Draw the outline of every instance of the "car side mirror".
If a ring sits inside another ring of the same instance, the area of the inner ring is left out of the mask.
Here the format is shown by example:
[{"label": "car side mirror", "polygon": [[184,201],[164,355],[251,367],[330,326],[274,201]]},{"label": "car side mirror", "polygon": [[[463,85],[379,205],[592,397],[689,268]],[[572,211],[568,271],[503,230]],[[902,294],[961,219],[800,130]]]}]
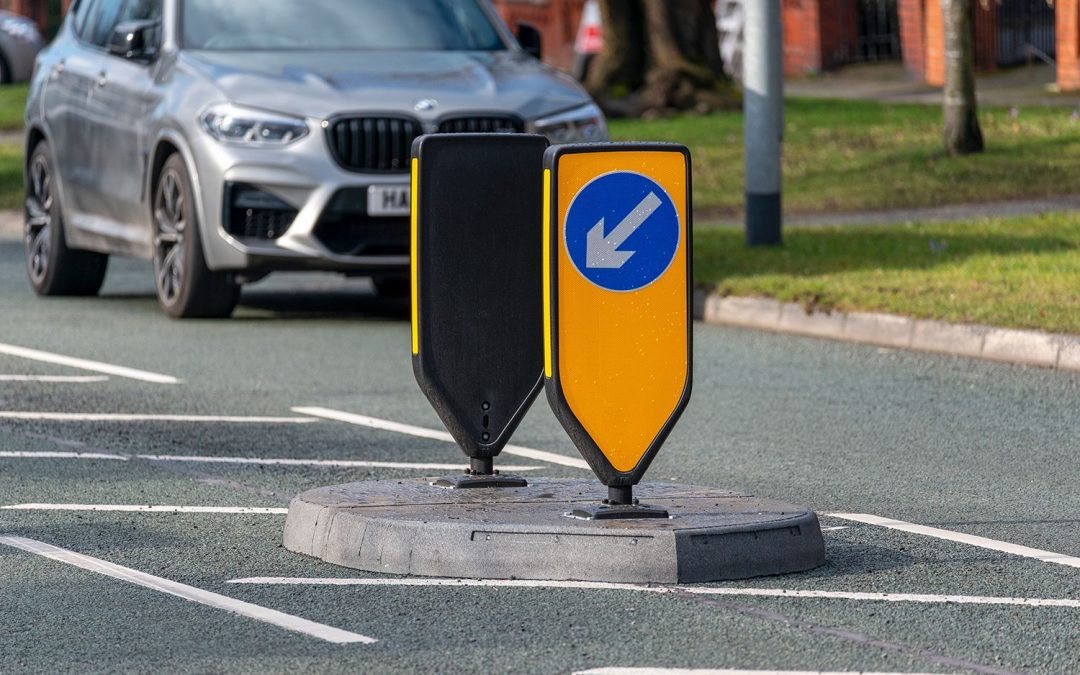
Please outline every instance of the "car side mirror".
[{"label": "car side mirror", "polygon": [[516,27],[516,33],[517,41],[525,52],[538,59],[542,59],[542,37],[540,31],[533,25],[526,23],[518,23]]},{"label": "car side mirror", "polygon": [[117,25],[111,34],[108,46],[108,52],[113,55],[130,60],[148,62],[155,58],[159,49],[161,22],[157,20],[144,20],[123,22]]}]

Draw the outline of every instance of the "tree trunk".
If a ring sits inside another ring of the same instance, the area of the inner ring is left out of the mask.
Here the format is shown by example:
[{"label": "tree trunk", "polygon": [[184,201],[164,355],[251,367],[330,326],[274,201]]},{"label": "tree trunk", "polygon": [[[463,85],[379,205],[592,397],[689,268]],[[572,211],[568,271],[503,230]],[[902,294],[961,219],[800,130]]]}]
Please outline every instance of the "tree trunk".
[{"label": "tree trunk", "polygon": [[984,148],[983,137],[978,120],[974,68],[974,41],[971,0],[941,0],[945,32],[946,74],[944,90],[944,141],[946,152],[954,156],[981,152]]},{"label": "tree trunk", "polygon": [[639,0],[599,0],[604,30],[604,48],[589,73],[585,84],[587,89],[599,98],[625,98],[640,88],[644,81],[645,59],[644,14]]},{"label": "tree trunk", "polygon": [[712,0],[600,0],[606,45],[586,82],[587,88],[611,115],[635,115],[669,109],[694,109],[709,110],[735,107],[739,101],[737,92],[723,72]]}]

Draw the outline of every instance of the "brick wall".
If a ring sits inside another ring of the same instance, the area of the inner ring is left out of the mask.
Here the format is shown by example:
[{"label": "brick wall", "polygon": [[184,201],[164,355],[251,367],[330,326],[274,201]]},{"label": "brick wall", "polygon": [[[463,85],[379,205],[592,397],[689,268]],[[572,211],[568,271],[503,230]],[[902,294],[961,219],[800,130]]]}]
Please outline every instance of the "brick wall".
[{"label": "brick wall", "polygon": [[1064,91],[1075,91],[1080,90],[1080,12],[1078,8],[1080,0],[1056,0],[1057,76],[1058,86]]},{"label": "brick wall", "polygon": [[[944,85],[945,69],[944,28],[940,0],[899,0],[899,11],[905,65],[912,74],[932,86]],[[988,72],[997,69],[998,30],[997,21],[997,2],[973,2],[973,24],[975,39],[975,67],[978,72]]]},{"label": "brick wall", "polygon": [[856,50],[858,37],[858,0],[783,0],[782,15],[784,27],[784,65],[786,74],[792,76],[819,72],[850,61]]},{"label": "brick wall", "polygon": [[819,15],[823,18],[820,31],[821,39],[821,69],[828,69],[851,61],[857,52],[859,35],[859,0],[819,0]]},{"label": "brick wall", "polygon": [[543,37],[544,60],[558,68],[568,69],[573,62],[573,48],[584,5],[586,0],[494,0],[493,3],[511,29],[519,22],[530,23],[539,29]]},{"label": "brick wall", "polygon": [[982,72],[997,70],[998,27],[997,22],[997,2],[982,2],[975,0],[973,4],[974,15],[973,22],[975,37],[975,69]]},{"label": "brick wall", "polygon": [[921,80],[925,78],[926,67],[925,16],[925,6],[928,1],[933,2],[937,0],[898,0],[898,16],[900,27],[900,36],[902,45],[903,61],[909,73]]},{"label": "brick wall", "polygon": [[939,0],[926,0],[924,29],[925,49],[925,82],[932,86],[943,86],[945,78],[945,58],[943,13]]},{"label": "brick wall", "polygon": [[822,66],[819,4],[817,0],[784,0],[782,7],[784,42],[784,70],[787,75],[799,75],[820,71]]}]

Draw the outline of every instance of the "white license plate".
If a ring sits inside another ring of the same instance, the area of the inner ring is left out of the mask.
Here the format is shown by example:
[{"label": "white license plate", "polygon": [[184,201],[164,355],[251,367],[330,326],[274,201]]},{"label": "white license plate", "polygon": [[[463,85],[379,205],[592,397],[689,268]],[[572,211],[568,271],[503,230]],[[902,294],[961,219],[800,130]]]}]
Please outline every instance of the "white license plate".
[{"label": "white license plate", "polygon": [[410,197],[410,186],[369,186],[367,198],[367,210],[369,216],[382,217],[409,216],[411,208]]}]

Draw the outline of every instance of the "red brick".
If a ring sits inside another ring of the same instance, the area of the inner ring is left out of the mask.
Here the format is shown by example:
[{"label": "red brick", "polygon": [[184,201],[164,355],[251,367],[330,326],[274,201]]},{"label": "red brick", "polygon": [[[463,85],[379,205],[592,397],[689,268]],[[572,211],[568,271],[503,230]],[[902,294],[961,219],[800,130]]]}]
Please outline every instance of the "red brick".
[{"label": "red brick", "polygon": [[939,0],[926,0],[925,13],[924,36],[926,48],[925,67],[925,82],[932,86],[943,86],[945,77],[945,59],[943,13]]},{"label": "red brick", "polygon": [[898,0],[898,17],[900,25],[900,34],[904,64],[909,72],[921,80],[925,78],[926,62],[925,21],[925,5],[927,0]]},{"label": "red brick", "polygon": [[539,29],[543,38],[545,61],[561,68],[569,68],[573,60],[573,48],[584,5],[586,0],[494,0],[494,5],[508,25],[512,28],[519,22],[530,23]]},{"label": "red brick", "polygon": [[1056,0],[1056,33],[1057,45],[1056,49],[1057,75],[1057,82],[1062,91],[1075,91],[1080,90],[1080,12],[1078,8],[1080,0]]}]

